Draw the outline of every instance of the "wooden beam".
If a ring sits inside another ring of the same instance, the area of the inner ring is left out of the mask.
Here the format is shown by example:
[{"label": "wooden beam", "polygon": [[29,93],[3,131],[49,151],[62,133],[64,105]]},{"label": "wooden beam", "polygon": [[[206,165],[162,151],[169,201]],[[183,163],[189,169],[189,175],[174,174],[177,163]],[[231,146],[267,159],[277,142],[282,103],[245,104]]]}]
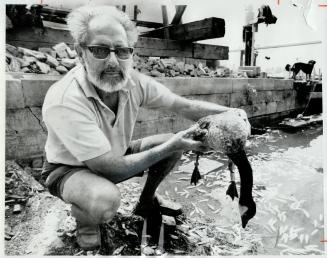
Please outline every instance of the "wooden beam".
[{"label": "wooden beam", "polygon": [[169,30],[167,26],[168,26],[168,20],[167,7],[164,5],[161,6],[162,12],[162,17],[164,28],[165,26],[163,33],[164,31],[164,37],[165,39],[169,39],[170,38],[169,35]]},{"label": "wooden beam", "polygon": [[134,5],[134,20],[136,21],[137,20],[138,10],[138,6],[136,5]]},{"label": "wooden beam", "polygon": [[65,18],[71,10],[69,9],[63,9],[55,8],[44,6],[43,6],[41,10],[41,14],[55,15],[60,17]]},{"label": "wooden beam", "polygon": [[210,45],[204,44],[200,44],[194,43],[193,46],[193,58],[211,59],[222,60],[228,60],[228,56],[229,48],[225,46]]},{"label": "wooden beam", "polygon": [[[155,38],[140,37],[136,45],[135,52],[140,55],[145,56],[174,57],[182,57],[206,59],[228,60],[228,56],[229,48],[225,46],[221,46],[198,44],[187,42],[172,40],[159,39]],[[7,31],[6,38],[6,43],[16,46],[26,47],[32,49],[37,49],[40,47],[51,47],[60,42],[64,42],[73,47],[73,40],[69,32],[64,30],[58,30],[50,28],[46,28],[45,32],[41,29],[34,28],[32,31],[29,27],[20,29]]]},{"label": "wooden beam", "polygon": [[135,53],[141,56],[146,56],[169,57],[184,57],[188,58],[209,59],[224,60],[228,60],[228,52],[229,48],[225,46],[207,45],[208,44],[188,43],[174,40],[158,39],[154,38],[140,37],[136,45],[135,49]]},{"label": "wooden beam", "polygon": [[[225,23],[224,19],[214,17],[202,20],[178,25],[172,25],[168,26],[170,39],[178,40],[193,41],[223,37],[225,34]],[[164,30],[168,27],[163,27],[141,34],[142,37],[164,38]]]},{"label": "wooden beam", "polygon": [[6,31],[6,43],[11,44],[15,46],[19,46],[28,48],[33,49],[37,49],[40,47],[51,47],[57,44],[57,43],[64,42],[73,46],[73,39],[68,30],[62,30],[54,29],[47,27],[44,30],[40,28],[33,28],[27,27],[29,28],[19,28],[11,30]]},{"label": "wooden beam", "polygon": [[151,28],[158,28],[163,27],[163,24],[162,23],[152,22],[147,21],[133,20],[136,24],[136,26]]},{"label": "wooden beam", "polygon": [[171,24],[173,25],[177,25],[182,23],[182,17],[187,6],[188,5],[176,5],[175,8],[176,8],[176,12],[172,20]]},{"label": "wooden beam", "polygon": [[[41,11],[41,14],[46,17],[45,20],[61,23],[67,23],[64,19],[70,11],[71,10],[61,9],[57,9],[49,7],[43,7]],[[136,22],[137,27],[138,26],[152,28],[156,28],[163,27],[163,23],[144,21],[137,20],[138,10],[137,6],[134,6],[134,20],[132,21]],[[119,4],[117,9],[121,9],[124,12],[126,12],[126,5],[122,5],[122,8]]]}]

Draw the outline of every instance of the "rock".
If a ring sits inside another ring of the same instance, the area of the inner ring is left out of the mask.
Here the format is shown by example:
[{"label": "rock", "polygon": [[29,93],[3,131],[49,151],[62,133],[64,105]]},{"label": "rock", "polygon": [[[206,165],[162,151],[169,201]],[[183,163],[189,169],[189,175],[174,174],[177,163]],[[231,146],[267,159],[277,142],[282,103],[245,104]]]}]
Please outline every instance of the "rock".
[{"label": "rock", "polygon": [[151,72],[150,70],[150,75],[154,77],[165,77],[165,74],[164,73],[160,73],[160,72],[156,70],[152,70]]},{"label": "rock", "polygon": [[21,68],[21,64],[20,63],[17,59],[17,58],[11,55],[12,56],[6,56],[9,60],[8,67],[9,71],[14,72],[19,72]]},{"label": "rock", "polygon": [[35,180],[33,176],[19,166],[15,161],[9,160],[7,161],[6,162],[6,171],[11,170],[15,171],[15,173],[18,177],[25,185],[34,190],[39,191],[43,191],[44,189],[44,188],[39,182]]},{"label": "rock", "polygon": [[46,59],[46,57],[44,53],[37,51],[31,50],[26,48],[18,47],[18,51],[24,55],[26,56],[30,56],[35,58],[41,61],[45,61]]},{"label": "rock", "polygon": [[175,66],[175,71],[177,71],[181,73],[185,72],[184,71],[184,69],[185,63],[183,62],[177,62]]},{"label": "rock", "polygon": [[22,210],[22,206],[19,204],[15,204],[13,209],[13,213],[16,214],[21,212]]},{"label": "rock", "polygon": [[60,75],[60,73],[56,70],[52,68],[51,68],[49,73],[47,74],[52,75]]},{"label": "rock", "polygon": [[162,221],[166,226],[171,227],[176,227],[176,222],[174,217],[163,215],[162,217]]},{"label": "rock", "polygon": [[195,71],[196,75],[199,77],[206,74],[204,70],[203,69],[197,68]]},{"label": "rock", "polygon": [[77,57],[77,53],[75,49],[72,50],[68,47],[66,50],[69,58],[73,59]]},{"label": "rock", "polygon": [[30,56],[23,56],[23,60],[29,65],[35,64],[37,61],[38,60],[34,57]]},{"label": "rock", "polygon": [[145,247],[141,249],[141,253],[144,255],[153,255],[155,254],[155,250],[148,246],[145,246]]},{"label": "rock", "polygon": [[175,63],[176,65],[176,59],[174,58],[170,58],[166,59],[160,59],[160,63],[162,64],[164,68],[172,68]]},{"label": "rock", "polygon": [[60,64],[64,66],[68,69],[70,70],[71,69],[75,66],[76,66],[76,60],[74,59],[65,58],[61,60],[60,63]]},{"label": "rock", "polygon": [[150,75],[151,77],[151,75],[150,71],[144,68],[143,68],[139,71],[143,74]]},{"label": "rock", "polygon": [[206,72],[204,68],[202,63],[200,62],[197,67],[198,70],[202,72],[199,74],[206,74]]},{"label": "rock", "polygon": [[134,63],[141,62],[141,58],[136,54],[134,54],[133,57],[133,61]]},{"label": "rock", "polygon": [[30,73],[31,72],[29,68],[27,67],[25,67],[21,69],[21,72],[26,73]]},{"label": "rock", "polygon": [[173,70],[169,70],[168,73],[169,76],[174,77],[176,76],[176,72]]},{"label": "rock", "polygon": [[165,69],[160,63],[157,69],[159,72],[164,73],[165,71]]},{"label": "rock", "polygon": [[59,66],[59,61],[58,61],[52,56],[48,54],[46,54],[47,59],[46,61],[46,65],[47,63],[50,67],[57,68],[55,67]]},{"label": "rock", "polygon": [[24,68],[29,66],[29,62],[28,62],[25,60],[21,58],[16,57],[18,58],[16,59],[20,62],[21,68]]},{"label": "rock", "polygon": [[60,74],[64,74],[68,72],[67,68],[64,66],[60,65],[55,68],[57,72],[58,71]]},{"label": "rock", "polygon": [[216,71],[217,77],[222,77],[226,74],[225,73],[223,68],[217,68]]},{"label": "rock", "polygon": [[68,54],[66,50],[69,47],[65,44],[67,43],[61,42],[63,43],[59,43],[52,47],[56,52],[57,56],[61,58],[67,58],[68,56]]},{"label": "rock", "polygon": [[36,64],[38,68],[40,71],[40,73],[45,74],[47,74],[50,70],[50,66],[42,62],[37,61]]},{"label": "rock", "polygon": [[190,64],[185,64],[184,69],[185,71],[189,72],[194,71],[194,65]]},{"label": "rock", "polygon": [[6,51],[7,51],[11,54],[16,57],[20,57],[18,56],[20,55],[18,49],[16,47],[9,44],[6,44]]},{"label": "rock", "polygon": [[38,51],[44,53],[45,54],[49,54],[50,56],[52,51],[54,51],[50,48],[44,47],[40,47],[39,49],[38,47]]}]

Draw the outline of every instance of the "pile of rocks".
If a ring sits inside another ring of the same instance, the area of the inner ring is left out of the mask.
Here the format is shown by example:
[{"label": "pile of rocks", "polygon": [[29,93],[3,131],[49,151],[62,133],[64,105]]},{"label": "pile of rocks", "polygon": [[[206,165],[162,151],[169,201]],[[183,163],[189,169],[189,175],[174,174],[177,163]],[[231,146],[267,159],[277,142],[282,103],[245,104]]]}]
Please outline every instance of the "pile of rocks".
[{"label": "pile of rocks", "polygon": [[[29,168],[24,169],[20,166],[13,160],[7,160],[5,164],[5,216],[6,220],[5,229],[5,240],[11,240],[14,236],[11,230],[12,226],[16,225],[18,221],[21,222],[21,217],[18,216],[17,219],[15,216],[20,214],[29,205],[29,201],[32,196],[34,196],[37,192],[41,192],[45,190],[43,186],[34,178],[31,171],[29,171],[33,169]],[[7,218],[11,218],[9,223]],[[40,173],[40,171],[37,172]]]},{"label": "pile of rocks", "polygon": [[[78,63],[77,53],[66,44],[62,42],[50,48],[40,47],[38,51],[20,47],[16,47],[6,43],[6,71],[11,72],[16,72],[33,73],[58,75],[67,73],[71,69]],[[183,59],[177,60],[173,58],[145,57],[139,57],[138,55],[134,55],[134,68],[143,73],[155,77],[179,77],[183,76],[192,77],[226,77],[230,75],[230,72],[228,68],[223,68],[211,69],[198,61],[191,63],[184,62]]]},{"label": "pile of rocks", "polygon": [[140,57],[134,54],[134,68],[138,70],[142,73],[155,77],[179,77],[183,76],[190,77],[226,77],[230,74],[228,68],[223,68],[211,69],[200,62],[196,62],[193,64],[188,64],[183,61],[179,61],[174,58],[169,58],[147,57]]},{"label": "pile of rocks", "polygon": [[71,49],[67,44],[63,43],[59,43],[51,48],[40,47],[38,51],[25,48],[21,47],[16,47],[6,43],[6,71],[17,72],[47,74],[57,75],[66,73],[76,65],[78,61],[76,51]]}]

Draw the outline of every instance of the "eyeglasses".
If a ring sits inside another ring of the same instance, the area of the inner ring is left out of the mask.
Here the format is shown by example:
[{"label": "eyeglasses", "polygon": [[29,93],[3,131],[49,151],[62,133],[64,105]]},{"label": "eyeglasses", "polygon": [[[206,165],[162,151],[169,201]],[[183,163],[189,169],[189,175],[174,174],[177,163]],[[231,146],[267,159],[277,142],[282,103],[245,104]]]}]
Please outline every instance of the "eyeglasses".
[{"label": "eyeglasses", "polygon": [[112,51],[114,52],[118,59],[120,59],[125,60],[130,58],[133,53],[133,51],[134,49],[130,47],[121,47],[111,48],[106,46],[100,45],[82,45],[82,47],[84,47],[88,49],[92,54],[95,58],[99,59],[103,59],[107,58]]}]

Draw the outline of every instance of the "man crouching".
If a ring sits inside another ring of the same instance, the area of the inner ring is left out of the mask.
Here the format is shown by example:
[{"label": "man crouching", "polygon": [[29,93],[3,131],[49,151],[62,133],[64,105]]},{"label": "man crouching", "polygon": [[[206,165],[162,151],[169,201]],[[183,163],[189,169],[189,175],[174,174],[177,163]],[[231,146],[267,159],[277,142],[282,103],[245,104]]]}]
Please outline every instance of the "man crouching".
[{"label": "man crouching", "polygon": [[144,170],[150,169],[134,213],[140,215],[156,224],[161,215],[155,193],[158,186],[180,158],[183,151],[190,150],[203,150],[204,146],[201,142],[192,140],[191,135],[193,129],[179,132],[175,134],[161,134],[133,141],[131,140],[134,127],[140,107],[172,111],[194,121],[208,115],[224,112],[230,108],[207,102],[186,99],[176,95],[155,80],[132,69],[133,61],[133,49],[138,37],[136,28],[127,15],[111,6],[83,6],[71,12],[66,20],[74,40],[80,63],[47,91],[42,111],[43,118],[48,131],[48,135],[45,148],[47,161],[42,172],[46,178],[46,183],[51,194],[72,205],[72,214],[77,220],[77,241],[81,248],[89,250],[99,247],[100,240],[99,224],[112,220],[120,205],[120,193],[116,184],[135,176],[142,175]]}]

